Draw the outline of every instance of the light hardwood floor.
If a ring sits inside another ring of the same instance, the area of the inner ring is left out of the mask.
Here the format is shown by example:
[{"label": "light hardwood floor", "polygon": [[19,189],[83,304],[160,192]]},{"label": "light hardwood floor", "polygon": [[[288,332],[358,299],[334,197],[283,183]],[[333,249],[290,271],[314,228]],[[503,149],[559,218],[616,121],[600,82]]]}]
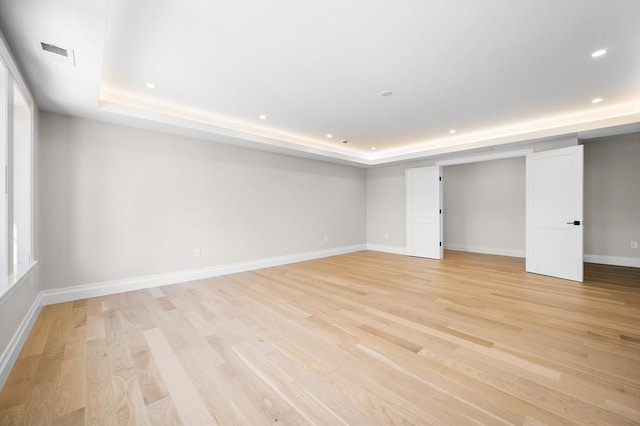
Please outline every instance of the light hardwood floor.
[{"label": "light hardwood floor", "polygon": [[131,424],[236,425],[300,424],[333,425],[416,424],[626,425],[640,423],[640,285],[640,269],[588,265],[584,285],[526,273],[521,259],[447,251],[443,262],[373,252],[358,253],[176,285],[44,307],[0,396],[0,424],[109,425]]}]

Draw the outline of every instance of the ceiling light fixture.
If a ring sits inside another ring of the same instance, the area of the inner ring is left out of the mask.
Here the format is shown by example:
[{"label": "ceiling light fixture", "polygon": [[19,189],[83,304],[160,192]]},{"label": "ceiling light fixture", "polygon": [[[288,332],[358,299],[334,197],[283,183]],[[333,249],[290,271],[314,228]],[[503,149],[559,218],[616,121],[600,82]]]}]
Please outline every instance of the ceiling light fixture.
[{"label": "ceiling light fixture", "polygon": [[266,115],[261,114],[260,116],[259,114],[259,119],[264,120],[266,120],[267,116],[266,118]]},{"label": "ceiling light fixture", "polygon": [[388,97],[392,95],[394,93],[390,90],[384,90],[380,92],[380,96],[384,97]]},{"label": "ceiling light fixture", "polygon": [[375,147],[371,147],[372,152],[373,151],[377,150],[377,148]]},{"label": "ceiling light fixture", "polygon": [[597,58],[602,56],[606,54],[607,52],[607,50],[605,49],[602,49],[595,51],[591,54],[592,58]]},{"label": "ceiling light fixture", "polygon": [[347,144],[348,142],[349,141],[345,139],[345,140],[340,141],[344,144]]},{"label": "ceiling light fixture", "polygon": [[151,82],[147,82],[146,84],[145,82],[145,86],[150,89],[156,89],[157,85]]},{"label": "ceiling light fixture", "polygon": [[602,102],[603,99],[601,98],[594,98],[591,102],[594,104]]},{"label": "ceiling light fixture", "polygon": [[330,138],[328,139],[332,138],[332,134],[328,133],[327,135],[326,133],[326,138]]},{"label": "ceiling light fixture", "polygon": [[455,134],[456,132],[456,130],[454,129],[450,129],[448,133],[451,134]]}]

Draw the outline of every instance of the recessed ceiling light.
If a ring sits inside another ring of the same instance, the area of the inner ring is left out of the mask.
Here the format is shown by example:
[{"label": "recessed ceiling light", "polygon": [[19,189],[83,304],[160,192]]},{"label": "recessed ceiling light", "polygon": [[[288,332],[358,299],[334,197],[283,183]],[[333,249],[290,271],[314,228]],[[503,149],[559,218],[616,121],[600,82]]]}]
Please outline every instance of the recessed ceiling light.
[{"label": "recessed ceiling light", "polygon": [[376,149],[378,148],[374,147],[369,148],[373,151],[378,150]]},{"label": "recessed ceiling light", "polygon": [[328,133],[327,135],[326,133],[326,138],[330,138],[328,139],[332,138],[332,134]]},{"label": "recessed ceiling light", "polygon": [[145,82],[145,86],[150,89],[156,89],[157,85],[151,82],[147,82],[146,84]]},{"label": "recessed ceiling light", "polygon": [[603,99],[601,98],[594,98],[591,102],[594,104],[602,102]]},{"label": "recessed ceiling light", "polygon": [[605,49],[601,49],[596,51],[595,51],[590,55],[594,58],[600,57],[606,54],[607,52],[607,50]]},{"label": "recessed ceiling light", "polygon": [[394,93],[390,90],[384,90],[380,92],[380,96],[384,97],[388,97],[392,95]]},{"label": "recessed ceiling light", "polygon": [[449,134],[453,134],[457,132],[456,131],[455,129],[450,129],[449,132]]},{"label": "recessed ceiling light", "polygon": [[259,114],[259,119],[264,120],[266,120],[267,116],[266,118],[266,115],[262,115],[264,114],[260,115]]}]

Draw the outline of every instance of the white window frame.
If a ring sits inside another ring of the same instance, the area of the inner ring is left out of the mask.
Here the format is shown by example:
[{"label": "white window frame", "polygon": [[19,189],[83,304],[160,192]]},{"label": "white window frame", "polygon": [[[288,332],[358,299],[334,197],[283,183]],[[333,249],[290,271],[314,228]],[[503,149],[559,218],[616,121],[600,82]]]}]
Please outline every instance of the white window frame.
[{"label": "white window frame", "polygon": [[[13,97],[14,114],[13,119],[13,137],[8,145],[8,171],[8,202],[7,207],[12,207],[8,214],[10,228],[7,228],[9,244],[9,276],[18,279],[31,267],[33,255],[33,229],[34,225],[33,216],[33,177],[34,173],[33,166],[33,143],[34,119],[33,104],[27,103],[25,95],[20,93],[24,106],[27,110],[28,132],[26,140],[17,141],[15,108],[16,100],[14,92]],[[23,157],[18,161],[21,163],[26,160],[26,164],[20,164],[20,167],[26,166],[27,170],[21,170],[25,175],[19,178],[25,178],[28,182],[20,182],[21,188],[17,187],[16,182],[18,175],[17,171],[18,165],[16,143],[24,144],[21,154],[26,152],[27,158]],[[21,217],[16,217],[16,210],[17,206],[16,193],[26,190],[25,201],[28,205],[27,218]],[[14,241],[14,231],[16,224],[20,224],[19,232],[24,232],[24,225],[28,225],[28,239],[25,245],[25,240],[18,233],[18,240]],[[21,92],[18,86],[14,83],[13,90]],[[23,262],[18,262],[21,256],[27,257]],[[17,242],[17,250],[14,254],[14,246]],[[13,282],[10,277],[9,282]]]},{"label": "white window frame", "polygon": [[[0,194],[4,199],[0,206],[4,210],[0,217],[5,224],[0,232],[0,300],[8,296],[32,270],[36,264],[35,227],[36,206],[34,197],[35,185],[34,155],[36,131],[35,120],[36,108],[33,97],[20,72],[3,36],[0,31],[0,58],[2,65],[6,67],[5,92],[0,94],[0,101],[2,105],[0,109],[0,123],[4,123],[4,147],[0,146]],[[29,111],[30,131],[29,139],[30,149],[29,155],[30,179],[29,191],[30,209],[29,223],[31,228],[29,241],[30,247],[30,262],[17,271],[11,271],[13,265],[9,262],[10,258],[9,252],[13,249],[13,214],[14,208],[12,196],[13,190],[13,160],[12,156],[13,138],[13,119],[14,103],[13,94],[14,88],[20,92]]]}]

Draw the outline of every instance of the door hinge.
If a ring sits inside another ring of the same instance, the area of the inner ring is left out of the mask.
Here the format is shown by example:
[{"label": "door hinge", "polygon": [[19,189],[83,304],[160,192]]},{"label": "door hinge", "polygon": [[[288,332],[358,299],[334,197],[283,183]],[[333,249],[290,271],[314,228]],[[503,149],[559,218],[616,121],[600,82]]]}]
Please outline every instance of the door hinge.
[{"label": "door hinge", "polygon": [[440,248],[442,246],[442,242],[440,242],[439,244]]},{"label": "door hinge", "polygon": [[439,180],[440,181],[442,181],[442,177],[440,175]]},{"label": "door hinge", "polygon": [[439,209],[439,213],[442,214],[442,209]]}]

